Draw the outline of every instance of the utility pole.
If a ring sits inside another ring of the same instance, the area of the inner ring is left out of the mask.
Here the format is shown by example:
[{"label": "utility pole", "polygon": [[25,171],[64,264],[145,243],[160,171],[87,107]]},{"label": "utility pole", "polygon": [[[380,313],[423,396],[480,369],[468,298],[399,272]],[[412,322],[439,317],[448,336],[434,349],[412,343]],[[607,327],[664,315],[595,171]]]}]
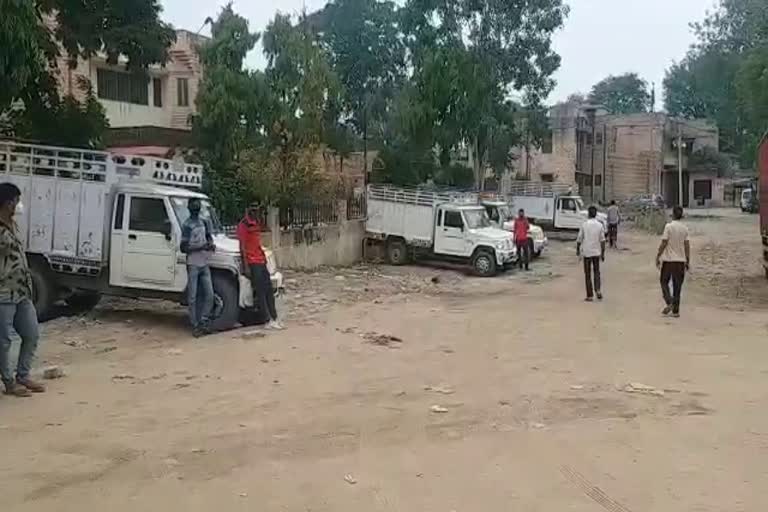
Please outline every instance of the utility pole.
[{"label": "utility pole", "polygon": [[678,205],[682,207],[683,205],[683,181],[682,158],[682,128],[680,123],[678,121],[678,135],[677,139],[678,159]]}]

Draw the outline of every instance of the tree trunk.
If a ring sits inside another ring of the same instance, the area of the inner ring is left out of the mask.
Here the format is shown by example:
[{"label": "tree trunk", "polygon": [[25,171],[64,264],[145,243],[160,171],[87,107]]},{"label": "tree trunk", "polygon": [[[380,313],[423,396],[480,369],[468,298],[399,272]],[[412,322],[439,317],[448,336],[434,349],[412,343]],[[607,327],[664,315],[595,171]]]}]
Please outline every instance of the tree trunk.
[{"label": "tree trunk", "polygon": [[479,144],[478,137],[474,135],[472,143],[472,149],[474,157],[473,160],[473,172],[475,180],[475,188],[482,191],[483,185],[482,166],[481,157],[479,153]]}]

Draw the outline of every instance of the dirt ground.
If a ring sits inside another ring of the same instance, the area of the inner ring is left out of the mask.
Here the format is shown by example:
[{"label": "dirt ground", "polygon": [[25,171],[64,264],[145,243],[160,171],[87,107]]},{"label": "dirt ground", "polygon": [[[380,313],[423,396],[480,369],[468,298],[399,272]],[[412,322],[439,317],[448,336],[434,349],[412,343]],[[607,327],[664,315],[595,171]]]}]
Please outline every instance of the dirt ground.
[{"label": "dirt ground", "polygon": [[475,279],[457,271],[424,267],[360,267],[288,275],[288,293],[281,305],[288,330],[264,335],[245,329],[195,340],[185,331],[183,310],[164,303],[112,301],[85,317],[63,317],[45,324],[39,366],[61,364],[68,376],[49,382],[50,392],[27,399],[0,398],[0,491],[2,510],[23,511],[358,511],[470,512],[511,510],[595,512],[768,511],[768,359],[767,282],[762,275],[757,217],[724,210],[686,219],[693,233],[693,268],[686,285],[681,320],[663,319],[654,258],[658,239],[639,232],[623,232],[620,251],[610,252],[604,271],[604,303],[584,304],[583,279],[572,244],[554,243],[528,274],[511,272],[494,279]]}]

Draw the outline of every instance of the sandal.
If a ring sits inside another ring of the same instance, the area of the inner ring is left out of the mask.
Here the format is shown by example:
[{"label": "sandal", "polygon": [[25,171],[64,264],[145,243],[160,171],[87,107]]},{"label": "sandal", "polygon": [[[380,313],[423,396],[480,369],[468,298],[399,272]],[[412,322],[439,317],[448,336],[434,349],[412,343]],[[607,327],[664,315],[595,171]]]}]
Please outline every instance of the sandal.
[{"label": "sandal", "polygon": [[28,378],[20,378],[22,379],[17,378],[16,383],[24,388],[25,388],[33,393],[43,393],[46,391],[46,387],[42,384],[32,380]]},{"label": "sandal", "polygon": [[33,393],[28,389],[22,385],[15,383],[10,384],[6,384],[4,394],[17,397],[30,397]]}]

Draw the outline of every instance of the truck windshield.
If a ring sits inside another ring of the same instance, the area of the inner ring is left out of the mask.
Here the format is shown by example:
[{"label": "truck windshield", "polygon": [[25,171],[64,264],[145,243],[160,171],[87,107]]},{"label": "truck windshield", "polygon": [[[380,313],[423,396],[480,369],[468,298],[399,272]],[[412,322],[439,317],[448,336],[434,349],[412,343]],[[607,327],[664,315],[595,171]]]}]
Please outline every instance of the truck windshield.
[{"label": "truck windshield", "polygon": [[484,209],[479,209],[477,210],[465,210],[463,211],[466,223],[469,229],[474,229],[488,227],[490,226],[490,222],[486,212]]},{"label": "truck windshield", "polygon": [[[204,219],[210,220],[214,235],[224,232],[215,209],[207,199],[202,199],[201,202],[202,206],[200,215]],[[180,225],[183,225],[185,221],[189,218],[189,211],[187,206],[189,198],[185,197],[171,197],[172,206]]]}]

